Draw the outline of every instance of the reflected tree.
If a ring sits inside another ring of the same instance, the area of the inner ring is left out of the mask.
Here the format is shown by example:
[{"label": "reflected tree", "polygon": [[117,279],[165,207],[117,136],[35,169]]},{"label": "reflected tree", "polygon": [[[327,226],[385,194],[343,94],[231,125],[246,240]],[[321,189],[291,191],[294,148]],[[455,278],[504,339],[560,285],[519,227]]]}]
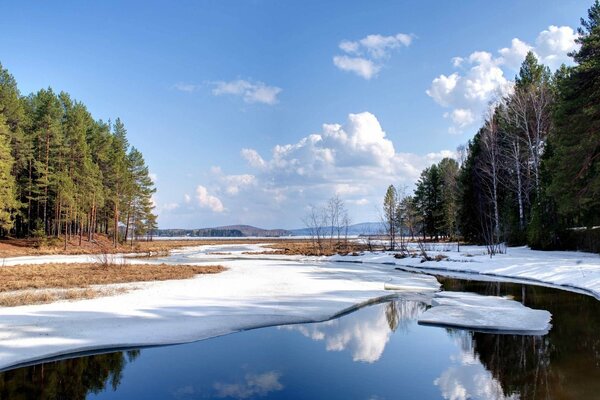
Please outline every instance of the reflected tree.
[{"label": "reflected tree", "polygon": [[471,351],[502,385],[506,397],[516,393],[522,399],[541,400],[563,398],[595,398],[600,391],[600,333],[600,302],[592,297],[549,288],[507,283],[468,281],[445,278],[439,278],[445,290],[477,292],[481,294],[509,296],[529,307],[536,309],[546,309],[552,313],[554,326],[546,336],[498,335],[486,333],[475,333],[464,331],[451,331],[453,336],[460,336],[460,343],[464,351]]},{"label": "reflected tree", "polygon": [[51,400],[75,400],[84,399],[91,393],[97,394],[109,388],[114,391],[120,385],[124,368],[127,362],[133,362],[139,355],[139,349],[134,351],[120,352],[88,356],[52,362],[21,368],[0,373],[0,400],[23,400],[28,399]]}]

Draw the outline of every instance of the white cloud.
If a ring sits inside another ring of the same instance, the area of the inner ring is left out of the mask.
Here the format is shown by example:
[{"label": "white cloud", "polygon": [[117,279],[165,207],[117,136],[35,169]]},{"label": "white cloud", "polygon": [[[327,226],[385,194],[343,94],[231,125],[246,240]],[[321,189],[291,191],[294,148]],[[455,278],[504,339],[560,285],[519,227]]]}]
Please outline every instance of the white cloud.
[{"label": "white cloud", "polygon": [[577,35],[573,29],[567,26],[551,26],[538,34],[534,46],[518,38],[513,38],[510,47],[501,48],[496,56],[486,51],[475,51],[468,58],[454,57],[451,61],[453,67],[460,70],[447,74],[442,74],[435,78],[426,92],[434,101],[443,107],[452,109],[443,115],[453,121],[448,132],[459,133],[479,120],[489,102],[508,94],[512,89],[512,83],[506,76],[511,76],[518,71],[528,51],[534,52],[540,61],[553,69],[557,68],[560,64],[569,62],[568,53],[577,49],[575,41]]},{"label": "white cloud", "polygon": [[539,55],[542,62],[554,69],[558,68],[563,63],[569,63],[570,59],[568,53],[576,50],[580,47],[575,41],[578,36],[576,32],[569,26],[563,26],[559,27],[552,25],[547,29],[541,32],[536,39],[535,53]]},{"label": "white cloud", "polygon": [[392,36],[385,36],[377,34],[371,34],[357,41],[350,41],[344,40],[339,44],[339,48],[345,52],[351,54],[366,54],[375,59],[387,57],[390,55],[390,51],[402,47],[408,47],[412,42],[413,36],[407,34],[399,33]]},{"label": "white cloud", "polygon": [[148,175],[151,180],[155,185],[158,180],[158,175],[155,173],[149,173]]},{"label": "white cloud", "polygon": [[351,200],[350,202],[358,206],[364,206],[369,204],[370,203],[368,199],[364,198],[359,198],[361,199]]},{"label": "white cloud", "polygon": [[196,91],[202,86],[189,83],[180,83],[182,82],[176,84],[172,86],[177,90],[189,93],[191,93]]},{"label": "white cloud", "polygon": [[228,95],[239,96],[247,103],[261,103],[269,105],[275,105],[278,101],[277,97],[282,90],[281,88],[274,86],[269,86],[262,82],[255,82],[238,79],[240,80],[228,81],[230,82],[223,81],[213,82],[214,87],[212,92],[215,96]]},{"label": "white cloud", "polygon": [[333,61],[335,66],[342,70],[352,72],[368,80],[376,76],[383,66],[383,62],[391,56],[391,52],[402,47],[407,47],[412,43],[413,35],[400,33],[390,36],[385,36],[377,34],[371,34],[357,41],[343,40],[339,45],[339,49],[347,54],[334,56]]},{"label": "white cloud", "polygon": [[227,186],[226,188],[226,192],[231,195],[235,195],[239,193],[241,189],[254,185],[256,182],[255,176],[248,174],[242,174],[240,175],[232,175],[224,176],[223,179]]},{"label": "white cloud", "polygon": [[444,113],[444,117],[449,118],[452,120],[454,126],[462,129],[470,125],[475,121],[475,117],[470,109],[457,108],[448,113]]},{"label": "white cloud", "polygon": [[372,61],[361,57],[350,57],[345,55],[341,56],[337,55],[339,56],[334,56],[333,61],[335,66],[342,70],[356,73],[358,75],[368,80],[377,74],[381,68],[381,66],[377,65]]},{"label": "white cloud", "polygon": [[503,64],[509,68],[513,70],[518,70],[521,64],[525,58],[526,54],[533,49],[530,45],[524,42],[517,38],[513,38],[511,44],[511,48],[503,48],[499,50],[500,55],[503,56],[499,60],[501,64]]},{"label": "white cloud", "polygon": [[332,123],[323,124],[319,131],[300,138],[296,142],[274,145],[269,154],[262,155],[255,149],[241,149],[241,156],[246,162],[246,168],[229,174],[221,167],[211,167],[196,191],[197,200],[176,211],[171,218],[180,216],[182,223],[189,223],[182,215],[193,218],[202,215],[202,224],[207,226],[240,223],[264,226],[291,228],[300,226],[308,204],[321,204],[334,194],[339,194],[346,203],[355,222],[377,221],[379,217],[377,209],[388,184],[412,186],[424,168],[446,157],[454,157],[453,152],[446,150],[422,155],[398,151],[375,116],[368,112],[349,114],[344,124]]},{"label": "white cloud", "polygon": [[213,212],[220,213],[224,211],[224,207],[221,201],[218,197],[209,194],[207,188],[199,184],[196,189],[196,197],[200,206],[203,207],[207,207],[213,211]]},{"label": "white cloud", "polygon": [[251,166],[255,168],[262,168],[264,167],[266,163],[258,153],[256,150],[245,148],[241,150],[241,154],[242,156],[250,165]]},{"label": "white cloud", "polygon": [[184,193],[184,201],[186,204],[190,204],[192,199],[190,195],[186,193],[185,195]]}]

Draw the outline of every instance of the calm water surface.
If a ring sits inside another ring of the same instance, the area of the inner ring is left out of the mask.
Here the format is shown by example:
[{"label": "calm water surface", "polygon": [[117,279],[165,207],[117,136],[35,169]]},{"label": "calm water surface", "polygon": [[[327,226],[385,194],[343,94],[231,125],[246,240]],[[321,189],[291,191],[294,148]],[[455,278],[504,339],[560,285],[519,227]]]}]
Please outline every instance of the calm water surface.
[{"label": "calm water surface", "polygon": [[373,305],[328,322],[257,329],[189,344],[87,356],[41,364],[0,373],[0,399],[253,399],[518,399],[600,399],[600,302],[590,297],[547,288],[514,284],[489,283],[439,278],[445,289],[513,296],[531,307],[546,309],[553,313],[553,329],[545,336],[500,335],[417,325],[416,319],[427,307],[419,302],[400,300]]}]

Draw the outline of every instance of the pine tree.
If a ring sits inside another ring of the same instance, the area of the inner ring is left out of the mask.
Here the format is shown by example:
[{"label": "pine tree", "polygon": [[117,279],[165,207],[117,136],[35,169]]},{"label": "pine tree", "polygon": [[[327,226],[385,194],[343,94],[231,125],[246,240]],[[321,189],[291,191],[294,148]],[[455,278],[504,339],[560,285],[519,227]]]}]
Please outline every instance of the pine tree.
[{"label": "pine tree", "polygon": [[386,228],[387,233],[389,237],[390,244],[389,248],[393,251],[395,247],[396,227],[397,223],[396,222],[397,213],[398,197],[397,192],[394,186],[390,185],[387,190],[384,198],[383,207],[383,221]]},{"label": "pine tree", "polygon": [[13,162],[9,144],[9,129],[4,120],[4,116],[0,115],[0,236],[13,227],[14,212],[18,207],[15,190],[15,181],[12,174]]},{"label": "pine tree", "polygon": [[578,42],[582,47],[572,55],[577,65],[569,69],[568,73],[563,72],[562,77],[558,83],[559,101],[554,118],[556,129],[552,137],[553,155],[549,162],[549,166],[552,176],[549,192],[552,197],[556,199],[558,210],[567,226],[596,225],[600,222],[600,2],[596,0],[588,12],[588,19],[581,19]]}]

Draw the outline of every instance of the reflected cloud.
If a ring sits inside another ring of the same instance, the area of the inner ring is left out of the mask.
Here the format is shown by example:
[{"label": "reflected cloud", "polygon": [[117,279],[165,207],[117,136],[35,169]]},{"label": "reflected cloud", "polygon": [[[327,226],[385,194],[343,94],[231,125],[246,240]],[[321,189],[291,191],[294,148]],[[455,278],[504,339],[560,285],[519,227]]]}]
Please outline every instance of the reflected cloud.
[{"label": "reflected cloud", "polygon": [[455,337],[460,345],[460,352],[450,358],[453,364],[446,369],[438,378],[434,380],[434,384],[439,387],[443,398],[449,400],[516,400],[521,397],[517,394],[505,395],[503,388],[499,381],[495,379],[491,372],[484,367],[475,353],[472,343],[471,333],[466,333]]},{"label": "reflected cloud", "polygon": [[288,326],[280,328],[299,332],[304,336],[315,341],[324,341],[327,351],[340,351],[347,350],[352,353],[353,361],[371,363],[375,362],[381,358],[392,332],[400,328],[407,329],[410,323],[416,321],[417,317],[425,310],[425,305],[419,302],[400,300],[364,308],[353,313],[337,319],[321,323]]},{"label": "reflected cloud", "polygon": [[216,392],[216,397],[223,398],[227,398],[244,399],[254,397],[261,397],[267,395],[268,393],[282,390],[284,386],[280,381],[281,373],[276,371],[270,371],[260,374],[254,374],[250,373],[246,374],[243,380],[239,382],[229,383],[216,382],[213,386]]}]

